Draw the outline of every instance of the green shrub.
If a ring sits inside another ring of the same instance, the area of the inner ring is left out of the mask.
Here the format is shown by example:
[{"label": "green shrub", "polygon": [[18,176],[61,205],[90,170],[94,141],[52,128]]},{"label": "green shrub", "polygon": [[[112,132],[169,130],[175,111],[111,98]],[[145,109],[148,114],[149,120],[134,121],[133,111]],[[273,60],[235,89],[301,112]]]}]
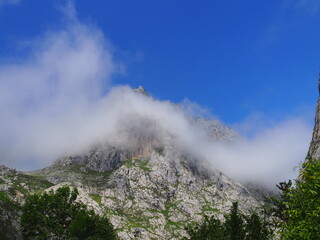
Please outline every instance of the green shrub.
[{"label": "green shrub", "polygon": [[96,215],[92,210],[88,210],[85,204],[76,201],[78,194],[76,187],[72,191],[69,186],[64,186],[55,191],[51,191],[40,195],[36,194],[30,196],[26,202],[22,209],[21,224],[22,234],[25,239],[97,239],[117,239],[117,237],[112,226],[107,218]]}]

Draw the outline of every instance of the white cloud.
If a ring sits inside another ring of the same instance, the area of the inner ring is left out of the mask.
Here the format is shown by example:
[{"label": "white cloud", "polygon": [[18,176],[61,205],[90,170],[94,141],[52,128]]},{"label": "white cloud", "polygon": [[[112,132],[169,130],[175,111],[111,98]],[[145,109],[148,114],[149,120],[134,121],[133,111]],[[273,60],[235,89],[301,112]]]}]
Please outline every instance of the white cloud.
[{"label": "white cloud", "polygon": [[[54,149],[53,145],[62,145],[65,141],[70,141],[76,133],[79,122],[84,124],[83,115],[90,114],[91,107],[99,102],[104,88],[110,83],[111,74],[118,69],[112,58],[112,50],[100,31],[94,27],[85,25],[75,19],[69,21],[65,28],[57,32],[49,32],[44,36],[33,41],[30,47],[32,53],[21,63],[13,65],[0,65],[0,99],[1,133],[0,146],[5,149],[15,148],[12,154],[12,158],[23,158],[25,153],[27,159],[38,158],[44,158],[45,152],[49,155],[53,152],[62,153]],[[66,149],[71,146],[67,144]]]},{"label": "white cloud", "polygon": [[293,169],[298,166],[300,162],[304,161],[307,153],[309,144],[311,139],[312,127],[307,120],[297,117],[293,117],[281,122],[264,127],[259,126],[254,131],[250,138],[242,138],[239,142],[229,145],[224,145],[216,146],[212,151],[213,160],[220,169],[228,175],[233,177],[242,182],[262,183],[271,186],[281,181],[296,178],[297,172]]}]

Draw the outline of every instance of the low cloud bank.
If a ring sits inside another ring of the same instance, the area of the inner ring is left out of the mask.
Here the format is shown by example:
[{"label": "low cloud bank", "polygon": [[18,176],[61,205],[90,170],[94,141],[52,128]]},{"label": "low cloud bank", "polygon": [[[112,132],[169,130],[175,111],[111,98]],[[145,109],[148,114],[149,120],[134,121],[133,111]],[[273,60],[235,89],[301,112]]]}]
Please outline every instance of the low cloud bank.
[{"label": "low cloud bank", "polygon": [[[179,146],[204,157],[214,166],[231,177],[244,182],[248,181],[272,185],[293,176],[293,167],[303,160],[306,154],[311,135],[311,126],[306,120],[291,118],[267,128],[263,128],[248,138],[242,138],[233,143],[214,143],[201,131],[189,122],[188,114],[207,114],[209,113],[190,101],[184,100],[181,109],[169,102],[157,100],[134,92],[128,86],[112,87],[112,75],[123,68],[113,60],[112,47],[97,28],[80,22],[72,5],[68,5],[64,12],[68,18],[65,29],[47,34],[33,41],[30,46],[31,54],[16,64],[0,66],[0,153],[1,163],[18,169],[29,170],[47,166],[56,159],[70,153],[79,151],[101,141],[116,141],[122,144],[132,144],[133,139],[128,136],[125,130],[133,127],[143,134],[153,134],[165,138],[169,132]],[[145,121],[153,122],[148,126]]]},{"label": "low cloud bank", "polygon": [[[293,117],[266,128],[261,128],[250,137],[243,137],[238,142],[228,145],[221,145],[216,148],[213,159],[226,174],[242,182],[249,182],[257,184],[264,184],[268,186],[272,186],[276,183],[286,180],[296,178],[299,164],[305,159],[311,138],[312,130],[311,124],[305,119],[297,117]],[[218,161],[220,158],[222,162]]]}]

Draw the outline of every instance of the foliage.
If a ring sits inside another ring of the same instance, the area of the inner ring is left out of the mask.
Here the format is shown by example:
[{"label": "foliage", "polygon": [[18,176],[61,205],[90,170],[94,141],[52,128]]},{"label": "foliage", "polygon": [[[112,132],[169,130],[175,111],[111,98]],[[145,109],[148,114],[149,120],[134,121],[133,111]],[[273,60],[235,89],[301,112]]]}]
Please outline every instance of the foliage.
[{"label": "foliage", "polygon": [[278,198],[273,196],[272,198],[271,196],[271,200],[274,206],[273,209],[273,213],[275,217],[284,222],[287,221],[287,217],[285,213],[288,207],[286,203],[287,202],[290,200],[290,190],[292,187],[292,181],[290,180],[287,182],[281,182],[277,185],[276,185],[279,190],[281,191],[280,193],[280,197]]},{"label": "foliage", "polygon": [[92,210],[88,212],[83,209],[79,211],[71,222],[68,228],[68,233],[70,237],[74,237],[72,238],[81,240],[88,239],[92,240],[95,239],[117,239],[116,235],[111,224],[108,219],[104,216],[105,217],[100,217],[93,212]]},{"label": "foliage", "polygon": [[226,239],[235,240],[240,240],[244,239],[245,235],[244,220],[244,216],[240,213],[239,212],[238,207],[238,203],[236,202],[234,202],[232,206],[230,214],[229,214],[225,216],[226,220],[224,224]]},{"label": "foliage", "polygon": [[249,216],[251,217],[247,217],[245,229],[246,234],[245,239],[246,240],[266,240],[270,237],[272,232],[271,231],[268,227],[268,223],[267,222],[262,220],[256,213],[253,213]]},{"label": "foliage", "polygon": [[281,200],[285,208],[279,210],[283,210],[283,216],[284,214],[283,222],[282,239],[292,239],[296,240],[303,239],[313,240],[320,239],[320,161],[310,161],[305,162],[302,166],[299,178],[296,182],[295,186],[291,186],[287,189],[281,189],[282,191]]},{"label": "foliage", "polygon": [[187,228],[187,231],[190,237],[190,239],[195,240],[224,240],[225,236],[223,226],[219,219],[215,219],[212,215],[211,219],[206,216],[204,220],[201,224],[197,224],[193,227],[191,227]]},{"label": "foliage", "polygon": [[213,217],[205,217],[203,222],[194,226],[190,226],[186,228],[191,240],[264,240],[269,239],[272,231],[268,230],[266,221],[262,220],[256,213],[252,213],[250,216],[246,216],[239,212],[238,208],[238,204],[236,201],[232,206],[230,213],[226,214],[224,223],[221,223],[221,221]]},{"label": "foliage", "polygon": [[41,195],[35,194],[30,196],[23,207],[22,211],[21,222],[22,234],[25,239],[96,239],[116,239],[116,235],[111,224],[107,218],[96,215],[92,210],[88,210],[84,204],[76,201],[78,194],[76,187],[72,191],[67,185],[58,189],[54,193],[52,190],[48,193],[44,193]]}]

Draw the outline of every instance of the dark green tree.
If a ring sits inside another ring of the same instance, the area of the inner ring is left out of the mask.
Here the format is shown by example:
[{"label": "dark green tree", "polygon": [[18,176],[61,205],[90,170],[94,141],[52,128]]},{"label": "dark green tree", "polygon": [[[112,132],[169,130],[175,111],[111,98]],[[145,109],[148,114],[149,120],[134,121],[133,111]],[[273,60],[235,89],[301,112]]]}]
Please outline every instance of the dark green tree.
[{"label": "dark green tree", "polygon": [[213,217],[205,217],[202,223],[187,227],[186,230],[189,235],[191,240],[266,240],[272,238],[272,231],[269,229],[268,222],[261,218],[255,212],[248,216],[244,215],[239,211],[237,202],[234,202],[230,211],[230,212],[225,215],[225,222],[221,224],[221,221]]},{"label": "dark green tree", "polygon": [[107,217],[101,217],[95,214],[92,210],[88,211],[80,210],[71,222],[68,228],[68,236],[73,239],[77,239],[81,240],[88,239],[92,240],[95,239],[117,239],[115,232],[112,225],[109,221]]},{"label": "dark green tree", "polygon": [[259,217],[256,213],[252,213],[249,217],[246,217],[245,231],[246,233],[245,240],[265,240],[269,239],[269,237],[271,233],[272,232],[268,229],[267,224],[264,220]]},{"label": "dark green tree", "polygon": [[270,199],[273,204],[273,215],[281,221],[285,222],[287,221],[287,217],[285,213],[288,207],[286,203],[287,202],[290,200],[291,196],[290,192],[292,188],[292,181],[290,180],[287,182],[280,182],[277,186],[276,184],[277,187],[280,191],[280,197],[278,197],[272,196],[271,199]]},{"label": "dark green tree", "polygon": [[221,224],[220,220],[216,219],[212,216],[210,218],[206,216],[203,221],[203,222],[192,227],[188,227],[186,230],[192,240],[224,240],[225,238],[222,224]]},{"label": "dark green tree", "polygon": [[116,235],[111,224],[110,223],[107,218],[98,216],[92,211],[88,210],[84,204],[76,201],[78,194],[77,188],[71,189],[67,185],[56,190],[41,194],[35,194],[29,197],[22,209],[21,226],[22,234],[24,239],[105,239],[116,239]]},{"label": "dark green tree", "polygon": [[234,202],[231,209],[230,214],[225,215],[226,220],[224,224],[226,239],[231,240],[243,240],[245,237],[245,230],[244,217],[239,211],[237,202]]}]

